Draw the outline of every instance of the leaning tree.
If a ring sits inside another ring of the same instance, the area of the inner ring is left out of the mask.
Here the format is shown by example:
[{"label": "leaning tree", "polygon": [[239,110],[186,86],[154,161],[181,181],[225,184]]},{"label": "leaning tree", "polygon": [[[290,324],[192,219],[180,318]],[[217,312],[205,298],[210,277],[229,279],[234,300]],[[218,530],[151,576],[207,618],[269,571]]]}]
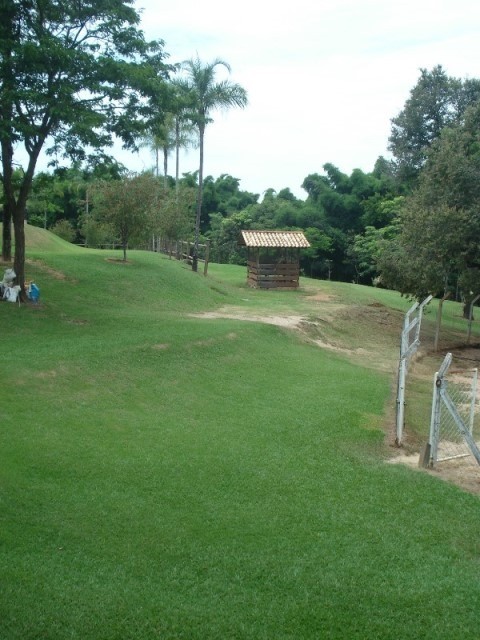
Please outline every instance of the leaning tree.
[{"label": "leaning tree", "polygon": [[[25,241],[24,228],[26,205],[39,155],[48,145],[47,153],[62,154],[80,162],[87,153],[111,145],[116,136],[127,146],[133,147],[149,116],[147,97],[156,96],[157,101],[161,100],[169,68],[164,62],[163,41],[147,42],[138,26],[140,18],[132,6],[132,0],[3,0],[0,4],[0,138],[4,215],[3,254],[8,254],[11,241],[8,235],[11,221],[14,227],[15,249],[14,267],[18,282],[23,288],[25,272]],[[16,189],[13,179],[14,168],[22,163],[21,158],[26,158],[22,180]]]}]

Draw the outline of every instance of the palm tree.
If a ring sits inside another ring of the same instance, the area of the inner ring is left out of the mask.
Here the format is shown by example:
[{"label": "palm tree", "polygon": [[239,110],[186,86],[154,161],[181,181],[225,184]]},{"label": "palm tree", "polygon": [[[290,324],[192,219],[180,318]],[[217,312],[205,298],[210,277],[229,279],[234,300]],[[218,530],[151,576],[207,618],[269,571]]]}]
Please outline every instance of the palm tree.
[{"label": "palm tree", "polygon": [[181,78],[175,78],[169,83],[172,91],[170,110],[173,116],[173,137],[175,141],[175,180],[177,191],[179,186],[179,178],[180,174],[179,167],[180,149],[194,149],[198,148],[198,132],[196,127],[189,117],[189,107],[191,102],[190,93],[190,89],[186,86],[186,82]]},{"label": "palm tree", "polygon": [[158,178],[160,174],[160,155],[163,155],[163,165],[164,185],[167,189],[168,167],[168,157],[174,150],[176,155],[175,168],[176,172],[175,179],[178,190],[179,172],[179,153],[181,149],[198,148],[198,134],[195,126],[188,119],[186,113],[186,102],[188,96],[182,83],[174,79],[169,82],[168,106],[153,103],[151,107],[153,116],[150,125],[140,140],[140,147],[147,148],[151,151],[155,159],[155,174]]},{"label": "palm tree", "polygon": [[215,75],[217,67],[222,66],[231,71],[230,64],[218,58],[211,63],[203,64],[198,57],[183,62],[182,67],[186,72],[186,77],[182,84],[189,96],[188,117],[198,130],[199,138],[199,160],[198,189],[194,243],[192,263],[192,270],[197,272],[198,264],[198,252],[200,229],[200,223],[203,193],[204,136],[206,125],[212,122],[211,112],[218,109],[227,109],[231,107],[238,107],[243,108],[248,104],[246,90],[238,84],[232,83],[227,80],[216,82]]},{"label": "palm tree", "polygon": [[163,164],[164,186],[167,187],[168,164],[168,157],[172,150],[176,148],[175,127],[175,116],[171,113],[167,113],[163,115],[163,122],[158,125],[152,125],[150,129],[143,135],[140,141],[140,146],[149,149],[153,154],[155,158],[155,174],[158,179],[159,176],[160,154],[163,153]]},{"label": "palm tree", "polygon": [[[155,159],[155,166],[154,175],[158,178],[160,174],[160,154],[165,147],[164,146],[162,137],[158,134],[152,132],[154,131],[149,131],[142,136],[139,143],[139,147],[144,148],[148,148],[152,153]],[[165,165],[165,157],[164,159],[164,167]],[[166,179],[166,173],[165,176]]]}]

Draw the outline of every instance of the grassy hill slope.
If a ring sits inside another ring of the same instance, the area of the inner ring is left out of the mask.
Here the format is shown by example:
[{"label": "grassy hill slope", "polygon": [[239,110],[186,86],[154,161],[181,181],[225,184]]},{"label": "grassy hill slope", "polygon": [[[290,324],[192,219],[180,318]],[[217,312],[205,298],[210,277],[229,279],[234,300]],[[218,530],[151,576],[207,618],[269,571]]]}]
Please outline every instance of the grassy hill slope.
[{"label": "grassy hill slope", "polygon": [[42,302],[36,306],[1,303],[3,397],[0,428],[0,635],[1,639],[67,638],[92,639],[358,638],[457,638],[477,638],[479,499],[427,475],[386,463],[384,416],[390,403],[403,310],[409,305],[398,294],[337,283],[303,281],[300,292],[255,292],[245,287],[242,267],[212,265],[208,279],[161,255],[131,251],[127,265],[118,260],[120,253],[80,249],[61,242],[37,229],[28,250],[28,276],[39,284]]}]

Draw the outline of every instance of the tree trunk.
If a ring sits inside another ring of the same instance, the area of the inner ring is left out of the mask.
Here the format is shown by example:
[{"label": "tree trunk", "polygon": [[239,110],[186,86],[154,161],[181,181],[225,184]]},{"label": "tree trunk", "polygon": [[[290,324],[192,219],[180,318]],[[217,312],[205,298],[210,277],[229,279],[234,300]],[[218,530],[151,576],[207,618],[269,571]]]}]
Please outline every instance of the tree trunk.
[{"label": "tree trunk", "polygon": [[434,351],[437,351],[438,349],[439,338],[442,318],[443,305],[444,301],[448,299],[451,293],[446,293],[439,301],[438,305],[437,320],[435,333],[434,344]]},{"label": "tree trunk", "polygon": [[13,190],[13,133],[11,123],[13,119],[13,101],[15,82],[12,68],[13,44],[16,38],[16,24],[18,9],[13,2],[8,3],[2,3],[1,29],[0,38],[2,39],[0,73],[2,88],[0,107],[0,120],[2,124],[1,139],[1,153],[3,196],[2,259],[6,262],[11,262],[12,254],[11,224],[15,204]]},{"label": "tree trunk", "polygon": [[178,116],[175,122],[175,136],[176,140],[175,147],[176,147],[175,156],[176,156],[175,161],[176,165],[175,170],[175,182],[177,195],[178,195],[179,183],[179,163],[180,141],[180,124]]},{"label": "tree trunk", "polygon": [[470,301],[469,314],[468,326],[467,335],[467,344],[469,344],[470,340],[472,327],[472,323],[474,319],[473,314],[473,307],[480,297],[480,294],[478,294]]},{"label": "tree trunk", "polygon": [[12,224],[12,218],[10,209],[7,202],[4,200],[3,211],[3,218],[2,241],[2,260],[5,262],[11,262],[12,256],[11,228]]},{"label": "tree trunk", "polygon": [[24,173],[23,179],[19,191],[18,199],[15,201],[13,192],[12,173],[10,170],[10,179],[6,181],[4,176],[4,189],[6,189],[13,206],[11,210],[14,229],[15,245],[14,268],[16,275],[16,282],[21,288],[20,299],[26,301],[25,280],[25,216],[27,199],[31,189],[36,163],[46,135],[45,134],[36,140],[36,143],[29,152],[29,161],[27,169]]},{"label": "tree trunk", "polygon": [[14,218],[15,255],[14,260],[14,270],[16,274],[16,282],[21,288],[20,296],[24,301],[26,296],[25,289],[25,208],[18,206]]},{"label": "tree trunk", "polygon": [[195,228],[194,243],[192,261],[192,270],[196,272],[198,271],[198,261],[199,245],[200,225],[203,195],[203,174],[204,152],[204,126],[200,126],[199,133],[199,143],[200,157],[199,168],[198,185],[197,198],[196,217]]},{"label": "tree trunk", "polygon": [[168,184],[168,175],[167,177],[168,169],[168,149],[166,145],[163,149],[163,154],[164,174],[164,188],[166,191]]},{"label": "tree trunk", "polygon": [[2,243],[2,259],[6,262],[10,262],[12,258],[12,238],[11,234],[13,213],[15,206],[15,201],[13,189],[13,147],[11,141],[9,140],[2,140],[1,146],[2,158],[2,173],[3,195],[3,220]]}]

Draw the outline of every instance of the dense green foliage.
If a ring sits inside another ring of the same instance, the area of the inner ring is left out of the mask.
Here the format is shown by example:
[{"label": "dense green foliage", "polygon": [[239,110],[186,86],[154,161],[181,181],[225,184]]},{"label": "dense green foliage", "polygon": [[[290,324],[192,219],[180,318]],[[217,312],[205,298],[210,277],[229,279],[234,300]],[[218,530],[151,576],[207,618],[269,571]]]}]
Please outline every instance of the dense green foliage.
[{"label": "dense green foliage", "polygon": [[[245,264],[246,254],[238,245],[240,229],[303,229],[312,246],[301,254],[301,269],[309,276],[392,287],[412,296],[452,293],[466,301],[480,292],[480,273],[477,236],[479,199],[478,180],[478,117],[480,80],[451,78],[439,64],[431,70],[423,69],[401,112],[393,118],[389,146],[393,160],[380,156],[370,173],[355,168],[349,176],[329,162],[302,182],[306,197],[297,199],[287,187],[277,192],[267,186],[262,196],[241,190],[239,179],[226,173],[216,178],[203,175],[204,134],[215,109],[247,106],[247,91],[237,84],[215,78],[219,68],[231,69],[221,58],[205,64],[197,57],[173,68],[164,66],[162,43],[148,44],[132,25],[131,37],[138,36],[138,43],[117,31],[126,20],[135,25],[139,17],[121,3],[124,10],[110,8],[113,18],[107,29],[113,47],[120,47],[118,60],[140,55],[144,72],[125,66],[125,93],[114,97],[124,109],[122,118],[109,120],[114,111],[95,108],[79,94],[80,107],[78,122],[66,101],[56,115],[58,127],[45,132],[53,140],[55,152],[61,149],[74,161],[71,166],[32,176],[31,191],[20,172],[3,171],[10,184],[4,189],[4,215],[6,222],[17,201],[25,200],[30,223],[54,230],[65,238],[92,246],[121,240],[126,250],[127,239],[106,224],[108,204],[96,213],[93,198],[97,183],[126,179],[126,170],[101,150],[114,133],[128,144],[148,144],[155,154],[154,175],[161,176],[159,153],[163,154],[164,198],[153,229],[148,207],[137,206],[138,231],[128,238],[130,246],[145,246],[146,238],[158,234],[171,241],[190,234],[194,239],[193,266],[196,270],[198,243],[209,240],[212,260],[225,263]],[[28,148],[32,141],[13,117],[14,104],[8,101],[8,73],[4,82],[3,158],[8,158],[8,144],[23,139]],[[20,1],[4,30],[3,63],[18,55],[25,43],[14,44],[7,30],[16,25],[29,25],[36,14]],[[94,40],[86,43],[84,64],[99,65],[97,83],[85,88],[94,96],[112,71],[102,56],[103,49],[95,50]],[[74,5],[64,4],[60,14],[55,13],[56,2],[49,2],[50,13],[43,26],[45,33],[60,19],[70,19],[59,31],[65,38],[78,19]],[[179,150],[188,146],[199,146],[199,171],[181,175]],[[24,82],[36,87],[38,101],[45,97],[45,87],[36,84],[27,70]],[[78,88],[85,67],[80,67],[70,81]],[[175,153],[175,177],[168,175],[168,158]],[[198,191],[192,220],[189,189]],[[65,60],[60,76],[67,77],[70,68]],[[47,56],[49,43],[41,41]],[[10,249],[4,237],[4,255]],[[96,123],[91,131],[86,124]],[[97,151],[89,155],[89,146]]]},{"label": "dense green foliage", "polygon": [[[189,215],[195,204],[195,194],[193,190],[183,186],[176,190],[166,188],[151,172],[138,175],[126,176],[119,180],[98,182],[94,185],[92,193],[93,214],[83,216],[83,230],[87,226],[90,233],[101,228],[109,230],[109,241],[118,243],[122,248],[125,261],[127,258],[127,248],[132,245],[149,246],[152,237],[161,234],[172,239],[177,239],[188,234],[190,230]],[[87,244],[92,247],[91,239]]]},{"label": "dense green foliage", "polygon": [[480,80],[476,79],[461,80],[457,78],[448,77],[442,66],[438,65],[431,70],[421,69],[421,75],[399,115],[392,119],[392,130],[390,138],[390,149],[394,154],[400,179],[408,183],[415,182],[426,161],[430,147],[440,136],[444,128],[457,124],[461,119],[466,109],[480,100]]},{"label": "dense green foliage", "polygon": [[[131,252],[129,264],[118,260],[122,254],[76,248],[39,229],[28,230],[36,235],[30,244],[28,270],[42,288],[40,306],[0,304],[0,314],[5,345],[1,366],[8,391],[3,398],[0,437],[0,635],[4,640],[149,638],[208,640],[230,638],[430,638],[449,640],[461,629],[462,639],[472,640],[478,637],[478,499],[430,476],[381,461],[386,452],[380,418],[390,395],[390,374],[376,372],[369,357],[356,364],[278,327],[238,320],[190,317],[193,313],[225,307],[269,315],[307,313],[334,336],[339,327],[358,341],[358,321],[376,300],[393,314],[407,303],[396,293],[337,283],[302,282],[302,291],[267,294],[246,289],[242,267],[216,265],[206,279],[155,253]],[[361,343],[389,344],[382,367],[394,372],[398,331],[393,338],[364,322]],[[322,292],[334,296],[332,303],[314,301]]]},{"label": "dense green foliage", "polygon": [[[168,68],[164,62],[163,42],[146,42],[143,32],[137,28],[140,19],[130,0],[88,2],[69,0],[14,0],[0,4],[0,144],[2,165],[1,178],[3,189],[3,259],[11,259],[10,224],[13,220],[15,239],[14,265],[20,287],[24,287],[25,247],[24,224],[27,203],[39,155],[49,144],[48,152],[56,157],[64,155],[77,163],[111,144],[116,135],[128,146],[134,145],[136,136],[148,125],[152,114],[146,98],[161,102],[164,97],[164,86]],[[20,144],[27,156],[27,165],[16,186],[13,176]]]},{"label": "dense green foliage", "polygon": [[480,248],[479,244],[480,226],[479,210],[480,196],[480,104],[466,110],[461,122],[453,126],[444,128],[439,138],[432,144],[425,167],[419,177],[418,187],[406,200],[399,217],[399,234],[387,243],[380,261],[385,283],[401,291],[419,296],[426,293],[455,295],[458,290],[466,304],[480,292]]}]

